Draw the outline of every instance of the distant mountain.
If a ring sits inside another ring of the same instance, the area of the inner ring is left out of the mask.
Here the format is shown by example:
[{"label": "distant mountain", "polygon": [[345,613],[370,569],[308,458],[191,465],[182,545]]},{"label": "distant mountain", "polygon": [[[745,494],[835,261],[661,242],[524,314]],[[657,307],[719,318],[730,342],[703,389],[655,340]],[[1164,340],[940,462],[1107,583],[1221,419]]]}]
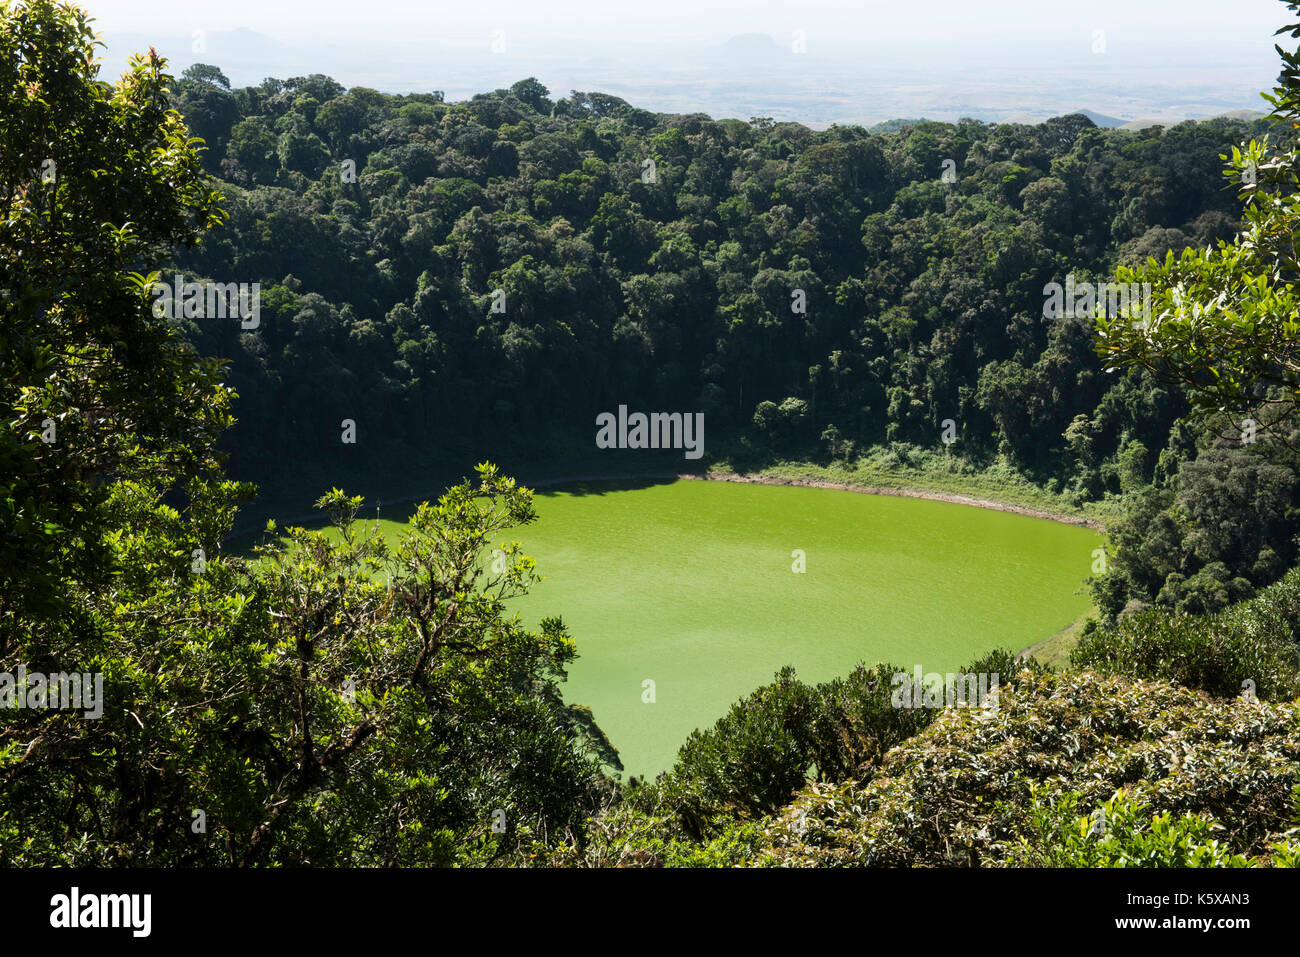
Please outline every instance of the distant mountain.
[{"label": "distant mountain", "polygon": [[1114,128],[1121,127],[1127,122],[1123,119],[1099,113],[1086,109],[1080,109],[1072,112],[1086,116],[1097,126],[1101,128]]},{"label": "distant mountain", "polygon": [[768,34],[756,33],[748,33],[731,37],[722,46],[725,55],[730,59],[747,61],[768,60],[789,52],[789,47],[784,47]]}]

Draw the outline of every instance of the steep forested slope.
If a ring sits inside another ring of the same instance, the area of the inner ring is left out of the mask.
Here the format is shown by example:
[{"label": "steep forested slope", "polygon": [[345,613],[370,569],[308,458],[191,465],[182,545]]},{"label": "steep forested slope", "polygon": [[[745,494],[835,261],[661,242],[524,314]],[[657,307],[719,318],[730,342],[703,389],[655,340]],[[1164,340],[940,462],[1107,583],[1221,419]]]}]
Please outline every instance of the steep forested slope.
[{"label": "steep forested slope", "polygon": [[[1077,114],[1035,126],[920,123],[890,133],[648,113],[610,95],[577,93],[555,100],[533,79],[453,105],[436,94],[390,96],[313,75],[231,91],[217,68],[193,67],[176,85],[176,103],[195,133],[208,139],[206,163],[228,193],[229,225],[177,259],[186,276],[262,284],[259,327],[203,318],[185,321],[199,351],[231,358],[239,423],[228,439],[234,474],[257,479],[272,497],[308,476],[366,476],[373,496],[375,476],[458,474],[482,456],[517,463],[591,461],[595,416],[616,408],[705,412],[708,459],[722,449],[733,464],[753,469],[774,456],[843,458],[880,443],[941,448],[945,421],[952,420],[951,454],[984,467],[997,459],[1078,502],[1151,488],[1128,535],[1133,555],[1099,592],[1110,615],[1133,599],[1210,609],[1278,577],[1294,556],[1296,475],[1275,450],[1229,442],[1179,484],[1180,468],[1215,438],[1175,421],[1188,410],[1182,395],[1139,372],[1107,373],[1094,353],[1090,317],[1047,314],[1046,284],[1104,282],[1116,266],[1229,237],[1241,206],[1223,180],[1221,154],[1263,127],[1227,120],[1132,132],[1099,129]],[[1225,499],[1244,534],[1224,541],[1213,503]],[[357,446],[339,443],[342,420],[357,422]],[[1204,525],[1200,549],[1180,545]]]}]

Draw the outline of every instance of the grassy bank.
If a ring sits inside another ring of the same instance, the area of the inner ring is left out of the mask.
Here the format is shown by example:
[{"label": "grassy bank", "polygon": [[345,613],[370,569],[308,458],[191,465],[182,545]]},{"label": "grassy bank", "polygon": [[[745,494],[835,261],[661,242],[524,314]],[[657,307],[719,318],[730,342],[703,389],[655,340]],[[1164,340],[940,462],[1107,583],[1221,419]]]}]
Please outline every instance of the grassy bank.
[{"label": "grassy bank", "polygon": [[779,460],[746,469],[735,466],[730,459],[721,458],[710,463],[710,472],[737,472],[743,475],[766,476],[792,482],[841,485],[857,489],[903,492],[911,491],[959,499],[964,498],[1040,512],[1046,515],[1086,521],[1103,528],[1118,516],[1119,500],[1112,498],[1097,502],[1081,502],[1072,496],[1053,491],[1035,483],[1018,471],[999,461],[983,469],[955,456],[932,450],[894,449],[879,447],[848,462],[837,460],[828,464],[794,460]]},{"label": "grassy bank", "polygon": [[1023,650],[1021,654],[1026,657],[1031,657],[1055,670],[1063,670],[1068,666],[1070,653],[1078,643],[1084,627],[1088,620],[1099,615],[1095,606],[1088,612],[1082,615],[1068,627],[1042,641]]}]

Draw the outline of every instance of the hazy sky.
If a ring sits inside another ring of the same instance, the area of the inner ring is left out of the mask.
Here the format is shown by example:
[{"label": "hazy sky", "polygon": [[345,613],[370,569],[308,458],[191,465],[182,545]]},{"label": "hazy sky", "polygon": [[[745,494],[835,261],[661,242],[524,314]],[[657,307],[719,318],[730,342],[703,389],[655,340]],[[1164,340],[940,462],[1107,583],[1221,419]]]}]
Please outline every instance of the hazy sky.
[{"label": "hazy sky", "polygon": [[[217,63],[238,84],[308,72],[325,72],[345,83],[399,92],[437,88],[458,99],[535,74],[553,90],[598,89],[629,97],[647,108],[742,116],[751,108],[762,115],[835,121],[944,113],[1004,115],[1018,109],[1055,114],[1085,106],[1126,118],[1157,115],[1200,117],[1260,105],[1256,91],[1271,88],[1279,69],[1272,32],[1289,18],[1279,0],[743,0],[463,0],[454,4],[431,0],[82,0],[107,42],[106,68],[114,76],[128,54],[156,44],[177,73],[191,62]],[[773,55],[750,45],[747,60],[718,60],[724,42],[743,34],[768,34]],[[803,57],[789,57],[795,36],[803,38]],[[494,34],[505,36],[504,50],[489,50]],[[1093,49],[1098,31],[1104,32],[1104,57]],[[189,38],[201,35],[211,39],[201,50]],[[251,28],[259,37],[227,33]]]},{"label": "hazy sky", "polygon": [[690,38],[721,40],[739,33],[764,32],[783,37],[796,28],[808,31],[810,44],[867,44],[884,33],[919,49],[957,34],[968,39],[1009,34],[1040,36],[1103,29],[1114,35],[1199,37],[1203,45],[1247,45],[1268,52],[1270,32],[1286,20],[1287,10],[1276,0],[970,0],[930,0],[921,4],[888,0],[645,0],[638,2],[608,0],[490,0],[450,3],[425,0],[212,0],[88,0],[84,3],[106,31],[178,33],[247,27],[288,40],[350,41],[360,38],[421,38],[478,39],[498,29],[524,37],[558,36],[595,43],[636,41],[659,42]]}]

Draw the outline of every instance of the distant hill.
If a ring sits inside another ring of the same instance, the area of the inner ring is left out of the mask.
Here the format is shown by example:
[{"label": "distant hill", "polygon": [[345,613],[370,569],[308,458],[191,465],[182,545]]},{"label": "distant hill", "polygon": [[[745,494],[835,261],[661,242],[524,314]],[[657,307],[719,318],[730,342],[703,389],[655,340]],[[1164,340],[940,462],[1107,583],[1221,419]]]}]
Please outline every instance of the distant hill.
[{"label": "distant hill", "polygon": [[784,47],[768,34],[758,33],[748,33],[730,37],[722,46],[725,54],[728,58],[748,61],[761,60],[765,61],[789,51],[788,47]]},{"label": "distant hill", "polygon": [[1069,109],[1069,111],[1057,113],[1052,117],[1034,116],[1030,113],[1013,113],[995,121],[1001,124],[1023,124],[1029,126],[1034,126],[1057,116],[1086,116],[1095,124],[1105,130],[1112,130],[1126,123],[1121,118],[1103,113],[1098,113],[1089,109]]},{"label": "distant hill", "polygon": [[1086,116],[1097,126],[1101,128],[1116,128],[1121,127],[1127,122],[1123,119],[1099,113],[1086,109],[1080,109],[1073,112]]}]

